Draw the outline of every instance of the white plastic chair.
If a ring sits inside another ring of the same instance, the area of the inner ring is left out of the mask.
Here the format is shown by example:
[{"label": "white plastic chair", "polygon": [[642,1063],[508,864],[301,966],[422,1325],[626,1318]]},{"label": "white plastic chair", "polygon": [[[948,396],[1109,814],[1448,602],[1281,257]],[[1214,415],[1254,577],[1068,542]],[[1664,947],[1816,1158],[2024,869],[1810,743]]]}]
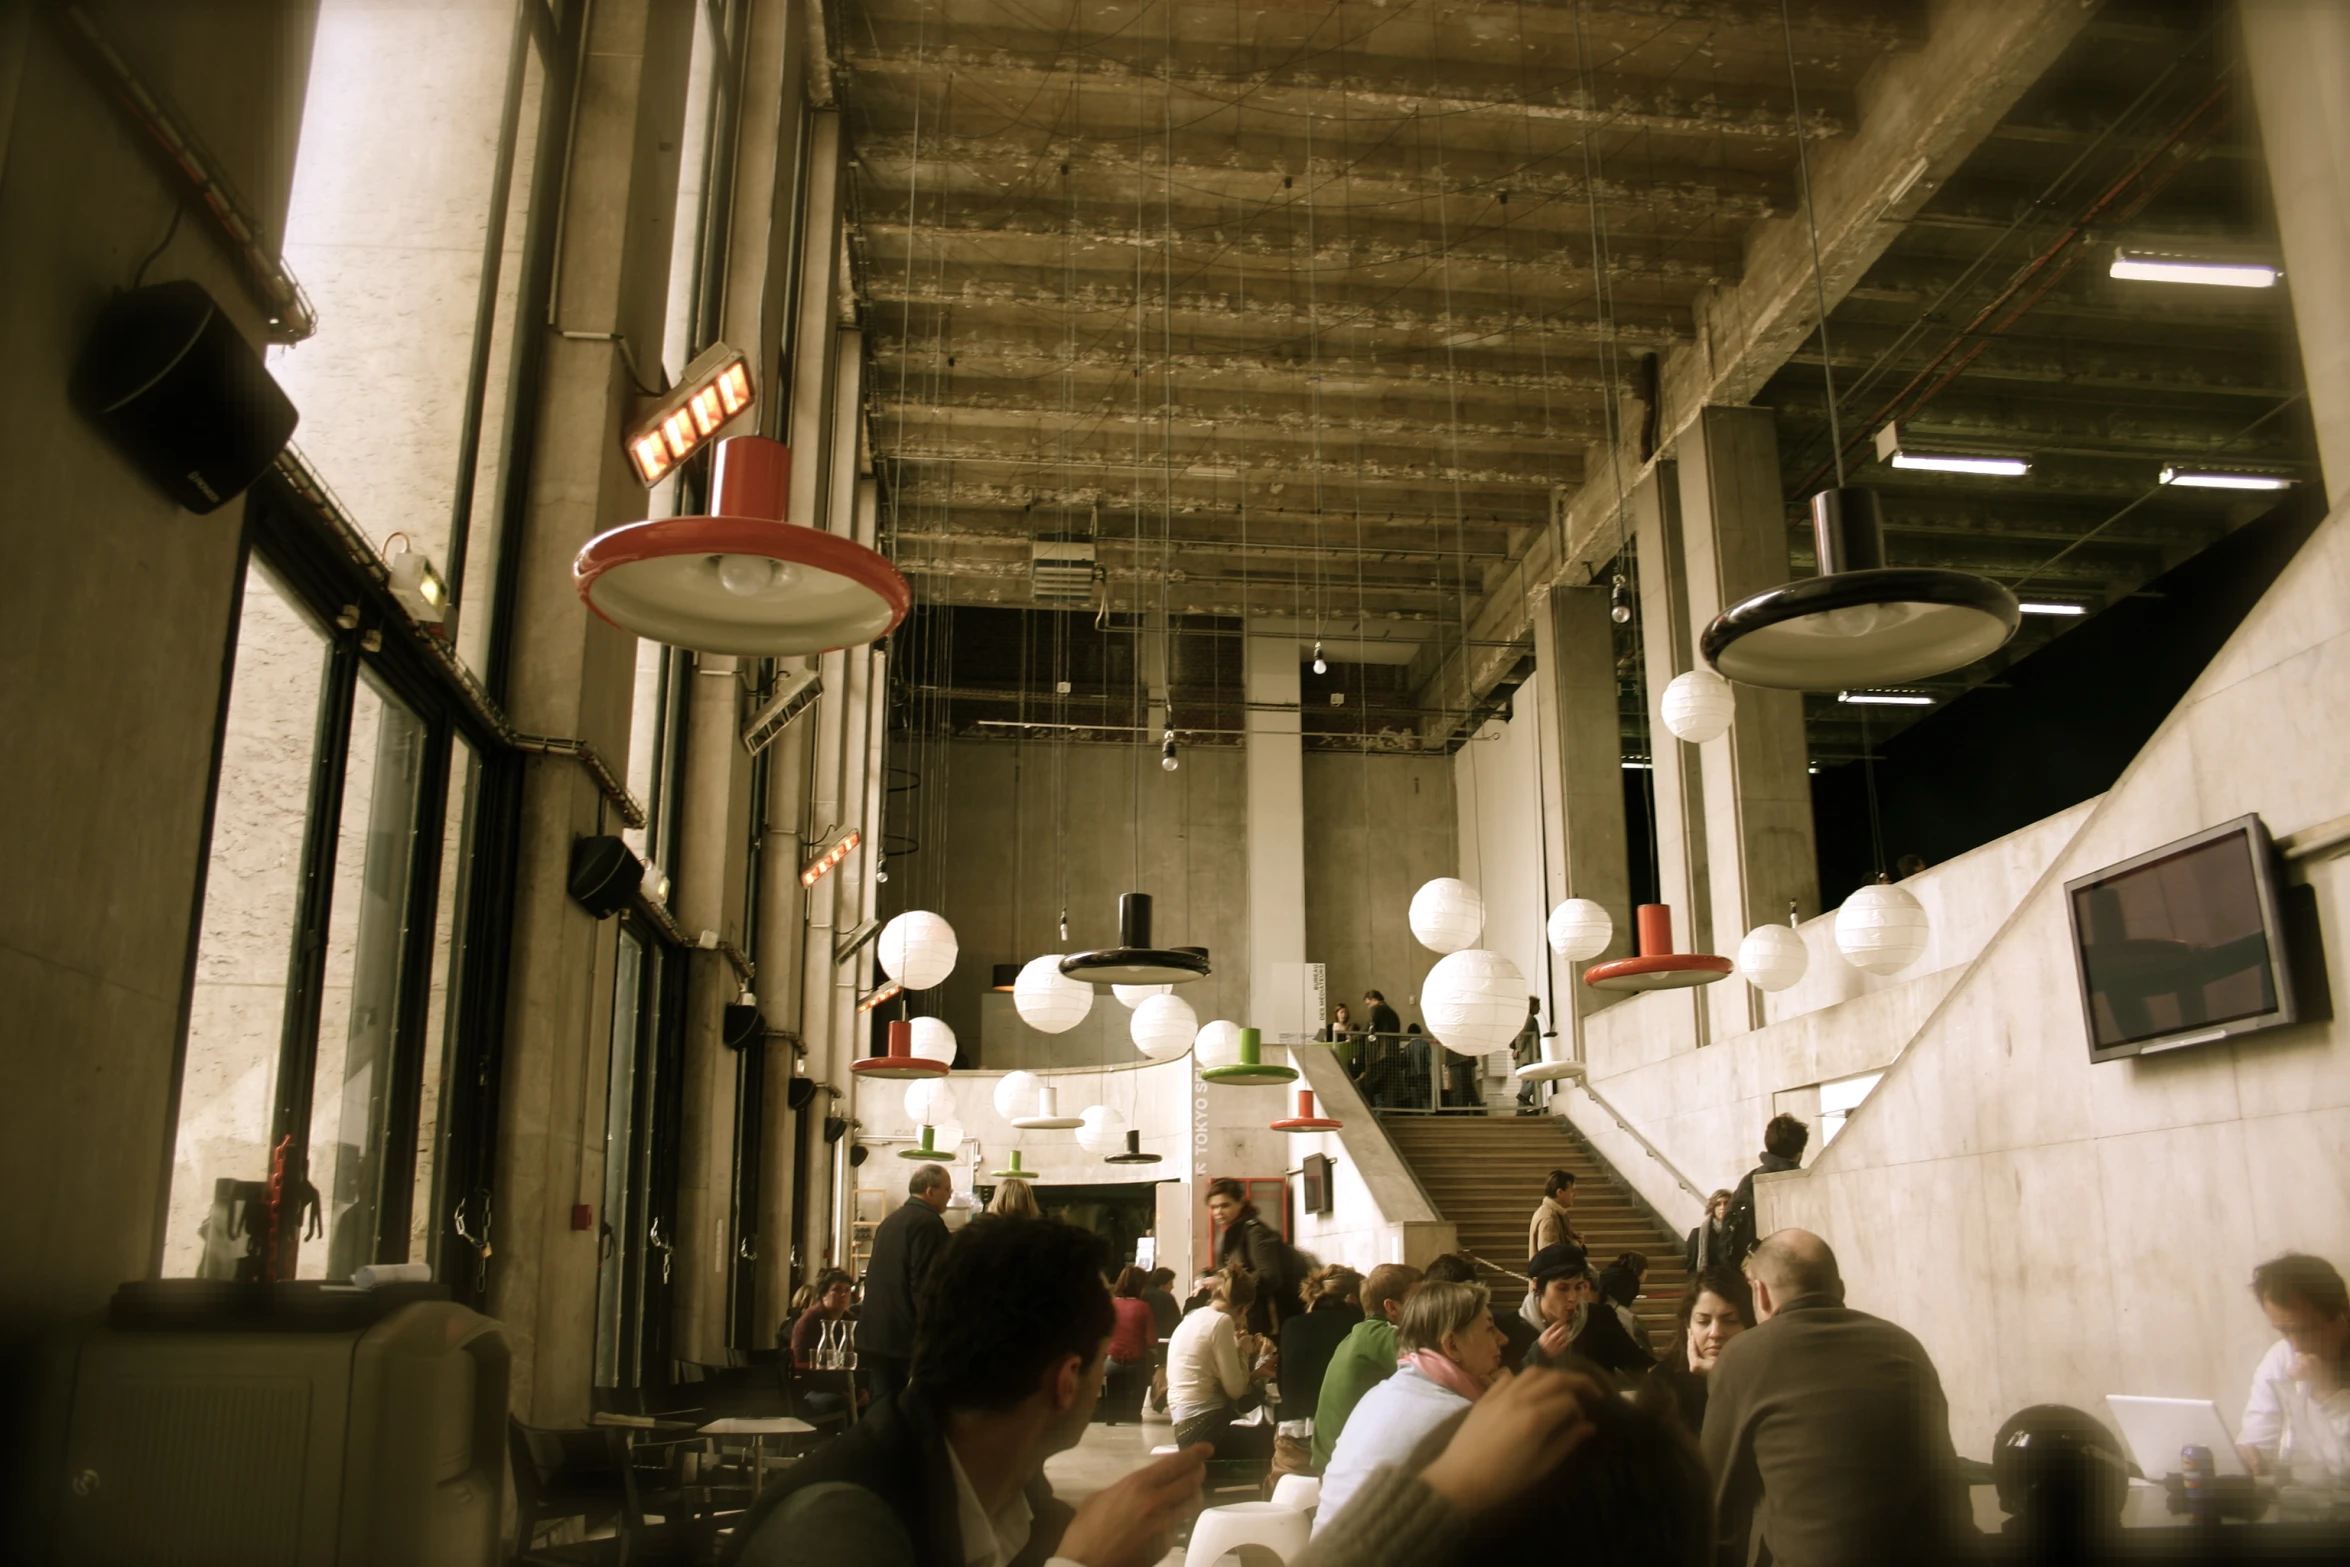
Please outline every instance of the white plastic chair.
[{"label": "white plastic chair", "polygon": [[1311,1535],[1310,1519],[1302,1509],[1273,1503],[1255,1502],[1213,1507],[1202,1512],[1194,1523],[1184,1567],[1215,1567],[1221,1557],[1235,1557],[1243,1567],[1283,1567],[1303,1551]]},{"label": "white plastic chair", "polygon": [[1271,1497],[1272,1505],[1292,1507],[1309,1514],[1318,1507],[1320,1488],[1320,1477],[1293,1473],[1284,1475],[1277,1482]]}]

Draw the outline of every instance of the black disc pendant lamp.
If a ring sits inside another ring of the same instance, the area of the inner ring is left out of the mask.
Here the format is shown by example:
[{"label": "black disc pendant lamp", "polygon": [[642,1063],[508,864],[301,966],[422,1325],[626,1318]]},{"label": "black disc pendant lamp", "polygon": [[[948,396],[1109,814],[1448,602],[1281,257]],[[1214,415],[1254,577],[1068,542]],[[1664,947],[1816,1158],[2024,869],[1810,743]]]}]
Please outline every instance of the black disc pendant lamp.
[{"label": "black disc pendant lamp", "polygon": [[1699,650],[1717,673],[1744,685],[1785,690],[1831,690],[1899,683],[1946,672],[1987,656],[2012,638],[2020,621],[2019,603],[2007,587],[1975,574],[1947,569],[1886,567],[1881,512],[1875,491],[1858,486],[1827,489],[1810,498],[1820,574],[1748,598],[1717,617],[1702,634]]},{"label": "black disc pendant lamp", "polygon": [[1152,898],[1147,894],[1128,893],[1120,897],[1120,944],[1117,948],[1069,955],[1058,964],[1061,974],[1086,982],[1131,985],[1181,984],[1205,977],[1210,971],[1207,950],[1199,947],[1153,948],[1151,933]]}]

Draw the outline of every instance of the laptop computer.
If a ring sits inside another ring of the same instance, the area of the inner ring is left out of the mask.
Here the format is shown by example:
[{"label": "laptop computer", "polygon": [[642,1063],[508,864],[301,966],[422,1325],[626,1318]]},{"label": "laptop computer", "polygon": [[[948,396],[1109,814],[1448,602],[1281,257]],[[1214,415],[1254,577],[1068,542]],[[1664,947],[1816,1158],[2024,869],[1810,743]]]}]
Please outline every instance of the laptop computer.
[{"label": "laptop computer", "polygon": [[2125,1440],[2144,1477],[2158,1481],[2181,1470],[2180,1453],[2190,1444],[2210,1449],[2216,1476],[2242,1476],[2248,1474],[2214,1401],[2208,1400],[2120,1395],[2105,1396]]}]

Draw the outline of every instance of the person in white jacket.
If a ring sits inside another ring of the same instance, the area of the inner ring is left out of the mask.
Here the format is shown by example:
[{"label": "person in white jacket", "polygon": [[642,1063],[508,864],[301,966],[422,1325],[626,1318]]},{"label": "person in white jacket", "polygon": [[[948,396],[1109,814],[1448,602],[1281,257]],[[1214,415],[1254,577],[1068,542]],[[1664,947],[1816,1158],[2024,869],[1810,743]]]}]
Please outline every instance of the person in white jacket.
[{"label": "person in white jacket", "polygon": [[2278,1476],[2288,1471],[2293,1482],[2339,1485],[2350,1481],[2350,1295],[2339,1272],[2323,1258],[2290,1252],[2256,1267],[2251,1288],[2280,1338],[2256,1369],[2238,1435],[2239,1453],[2254,1475]]},{"label": "person in white jacket", "polygon": [[1505,1338],[1494,1321],[1488,1292],[1482,1285],[1443,1282],[1424,1283],[1405,1300],[1397,1327],[1398,1370],[1363,1397],[1344,1427],[1322,1480],[1315,1531],[1337,1517],[1378,1468],[1404,1463],[1426,1435],[1480,1398],[1501,1371]]}]

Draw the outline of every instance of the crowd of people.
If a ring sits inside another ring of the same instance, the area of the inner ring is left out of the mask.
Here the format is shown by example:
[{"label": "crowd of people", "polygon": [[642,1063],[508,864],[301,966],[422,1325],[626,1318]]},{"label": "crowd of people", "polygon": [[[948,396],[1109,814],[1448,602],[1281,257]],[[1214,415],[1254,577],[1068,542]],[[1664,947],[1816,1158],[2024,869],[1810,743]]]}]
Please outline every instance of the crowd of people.
[{"label": "crowd of people", "polygon": [[[1230,1181],[1209,1184],[1219,1259],[1182,1306],[1170,1270],[1116,1269],[1093,1234],[1008,1205],[948,1239],[932,1236],[938,1187],[926,1166],[876,1240],[858,1333],[877,1392],[869,1415],[772,1485],[737,1533],[734,1559],[761,1567],[1154,1567],[1198,1501],[1209,1463],[1321,1476],[1311,1543],[1288,1567],[1434,1567],[1504,1554],[1560,1555],[1559,1523],[1572,1519],[1575,1559],[1663,1567],[1940,1562],[1962,1557],[1975,1524],[1938,1369],[1907,1330],[1848,1304],[1835,1251],[1817,1234],[1785,1228],[1739,1250],[1740,1208],[1752,1212],[1751,1180],[1707,1205],[1669,1343],[1653,1344],[1633,1311],[1649,1262],[1630,1252],[1595,1270],[1572,1220],[1574,1177],[1554,1172],[1532,1217],[1523,1275],[1451,1253],[1426,1266],[1308,1267]],[[2252,1293],[2280,1338],[2256,1373],[2241,1426],[2242,1459],[2252,1473],[2350,1476],[2350,1295],[2330,1263],[2293,1253],[2256,1270]],[[2117,1509],[2127,1459],[2102,1425],[2082,1412],[2051,1406],[2021,1412],[1998,1437],[2001,1500],[2033,1527]],[[1054,1499],[1042,1467],[1095,1420],[1132,1421],[1162,1396],[1177,1450],[1071,1508]],[[852,1280],[827,1269],[790,1329],[794,1353],[851,1309]],[[1804,1127],[1783,1117],[1769,1128],[1765,1166],[1800,1159]]]}]

